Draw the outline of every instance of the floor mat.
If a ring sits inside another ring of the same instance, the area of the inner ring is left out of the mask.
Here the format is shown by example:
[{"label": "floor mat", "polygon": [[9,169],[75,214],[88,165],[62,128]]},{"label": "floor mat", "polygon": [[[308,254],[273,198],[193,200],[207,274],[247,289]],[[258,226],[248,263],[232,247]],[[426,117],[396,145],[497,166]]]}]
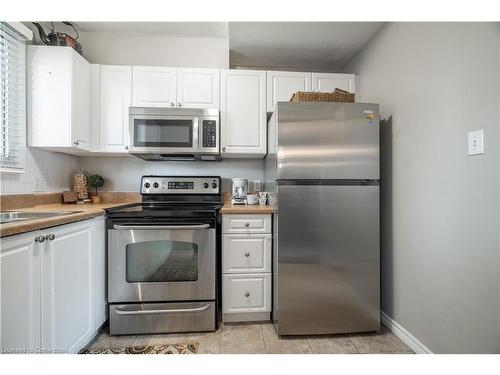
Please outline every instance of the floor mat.
[{"label": "floor mat", "polygon": [[118,348],[92,348],[86,349],[80,354],[196,354],[198,350],[198,343],[194,343],[184,344],[180,343],[178,344],[154,345],[142,346],[138,346]]}]

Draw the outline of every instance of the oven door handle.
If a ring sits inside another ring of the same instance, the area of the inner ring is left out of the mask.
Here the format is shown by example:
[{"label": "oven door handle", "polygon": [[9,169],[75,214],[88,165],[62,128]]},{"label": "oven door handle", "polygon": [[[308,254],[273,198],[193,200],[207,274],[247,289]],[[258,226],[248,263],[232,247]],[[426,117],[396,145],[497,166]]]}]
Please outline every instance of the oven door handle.
[{"label": "oven door handle", "polygon": [[210,307],[210,303],[200,307],[194,308],[169,309],[147,310],[125,310],[117,308],[116,307],[115,312],[119,315],[138,315],[161,314],[187,313],[202,312],[208,310]]},{"label": "oven door handle", "polygon": [[115,224],[112,228],[119,230],[195,230],[206,229],[211,228],[209,224],[185,225],[119,225]]}]

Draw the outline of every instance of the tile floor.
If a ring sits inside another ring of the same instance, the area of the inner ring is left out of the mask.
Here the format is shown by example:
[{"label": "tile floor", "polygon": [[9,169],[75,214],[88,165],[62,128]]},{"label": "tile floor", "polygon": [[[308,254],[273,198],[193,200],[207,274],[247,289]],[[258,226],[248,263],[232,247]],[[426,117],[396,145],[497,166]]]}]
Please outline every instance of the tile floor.
[{"label": "tile floor", "polygon": [[280,338],[276,333],[274,327],[271,323],[255,324],[222,324],[216,332],[202,333],[119,336],[109,336],[107,329],[102,332],[90,346],[95,347],[122,347],[148,345],[199,342],[199,354],[220,353],[263,354],[355,354],[360,353],[365,354],[374,353],[413,354],[412,350],[384,326],[380,333],[318,336],[295,336]]}]

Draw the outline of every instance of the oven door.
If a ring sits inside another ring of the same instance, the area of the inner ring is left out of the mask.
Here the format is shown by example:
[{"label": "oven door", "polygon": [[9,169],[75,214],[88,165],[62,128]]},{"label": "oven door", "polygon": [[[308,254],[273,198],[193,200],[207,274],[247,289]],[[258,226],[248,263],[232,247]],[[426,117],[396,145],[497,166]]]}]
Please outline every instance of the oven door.
[{"label": "oven door", "polygon": [[199,119],[197,116],[153,115],[130,115],[130,153],[149,153],[172,154],[180,153],[189,154],[195,154],[199,152]]},{"label": "oven door", "polygon": [[215,300],[216,233],[215,224],[202,223],[204,224],[160,225],[148,225],[114,224],[108,231],[108,280],[109,302],[114,303],[132,302],[189,301]]}]

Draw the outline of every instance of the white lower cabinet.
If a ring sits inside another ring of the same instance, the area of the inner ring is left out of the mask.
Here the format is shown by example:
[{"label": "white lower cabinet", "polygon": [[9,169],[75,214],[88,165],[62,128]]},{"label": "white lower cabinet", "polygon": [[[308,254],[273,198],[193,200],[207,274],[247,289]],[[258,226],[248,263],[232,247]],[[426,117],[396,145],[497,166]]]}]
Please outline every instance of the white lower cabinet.
[{"label": "white lower cabinet", "polygon": [[223,278],[222,283],[222,301],[223,321],[228,322],[251,321],[270,320],[272,295],[271,282],[271,258],[272,250],[271,215],[239,214],[223,215],[222,267]]},{"label": "white lower cabinet", "polygon": [[33,239],[40,232],[31,232],[6,238],[0,240],[0,288],[0,353],[28,353],[37,350],[41,347],[41,337],[40,333],[41,315],[40,284],[40,265],[41,249]]},{"label": "white lower cabinet", "polygon": [[223,275],[223,313],[238,313],[267,312],[271,311],[271,274],[243,274],[227,275]]},{"label": "white lower cabinet", "polygon": [[92,339],[105,318],[105,263],[104,218],[100,217],[1,239],[1,304],[0,347],[1,351],[76,353]]}]

